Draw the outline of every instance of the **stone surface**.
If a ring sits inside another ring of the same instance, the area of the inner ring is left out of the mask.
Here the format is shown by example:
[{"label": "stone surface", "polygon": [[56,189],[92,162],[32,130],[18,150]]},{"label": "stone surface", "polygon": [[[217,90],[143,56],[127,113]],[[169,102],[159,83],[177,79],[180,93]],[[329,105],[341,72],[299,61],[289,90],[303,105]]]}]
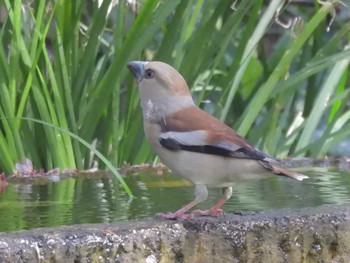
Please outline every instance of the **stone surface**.
[{"label": "stone surface", "polygon": [[237,214],[228,214],[217,218],[207,217],[200,217],[193,220],[176,221],[154,220],[119,222],[111,224],[79,225],[55,228],[43,228],[34,230],[9,233],[0,233],[0,263],[29,262],[144,262],[148,263],[163,262],[280,262],[350,262],[350,206],[323,206],[316,208],[294,210],[290,209]]}]

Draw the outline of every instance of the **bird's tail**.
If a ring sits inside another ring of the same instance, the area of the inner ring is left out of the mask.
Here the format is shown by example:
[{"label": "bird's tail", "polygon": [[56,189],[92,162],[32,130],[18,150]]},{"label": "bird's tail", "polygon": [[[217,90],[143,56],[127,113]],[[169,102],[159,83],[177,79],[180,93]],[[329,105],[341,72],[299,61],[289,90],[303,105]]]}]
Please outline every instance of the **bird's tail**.
[{"label": "bird's tail", "polygon": [[309,177],[305,175],[298,173],[294,171],[289,170],[280,166],[281,165],[275,164],[271,164],[272,168],[272,171],[277,174],[282,175],[296,179],[300,181],[305,180],[303,179],[308,179]]}]

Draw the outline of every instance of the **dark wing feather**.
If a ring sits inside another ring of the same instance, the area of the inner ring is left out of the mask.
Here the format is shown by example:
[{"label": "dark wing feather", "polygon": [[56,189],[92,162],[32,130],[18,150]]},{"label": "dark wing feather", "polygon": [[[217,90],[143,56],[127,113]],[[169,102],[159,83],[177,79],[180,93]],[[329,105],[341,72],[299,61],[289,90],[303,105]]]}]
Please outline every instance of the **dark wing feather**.
[{"label": "dark wing feather", "polygon": [[188,145],[182,144],[175,140],[171,138],[166,139],[162,138],[160,140],[160,144],[164,147],[172,151],[182,150],[201,153],[206,154],[217,155],[226,157],[239,158],[259,160],[263,160],[267,158],[272,159],[273,158],[255,149],[251,150],[249,149],[232,147],[232,150],[228,147],[223,147],[222,144],[214,145]]}]

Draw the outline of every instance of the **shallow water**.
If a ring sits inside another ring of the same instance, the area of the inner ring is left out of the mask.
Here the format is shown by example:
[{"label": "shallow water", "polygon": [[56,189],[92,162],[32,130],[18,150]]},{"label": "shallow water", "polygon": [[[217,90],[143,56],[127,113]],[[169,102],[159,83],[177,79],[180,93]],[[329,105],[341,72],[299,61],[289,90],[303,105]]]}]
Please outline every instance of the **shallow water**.
[{"label": "shallow water", "polygon": [[[21,229],[30,229],[40,227],[66,225],[86,223],[108,223],[122,220],[151,218],[158,212],[174,211],[192,200],[194,188],[191,184],[177,176],[170,174],[157,175],[153,169],[143,169],[141,170],[132,170],[125,178],[135,197],[130,199],[120,186],[114,176],[108,173],[88,174],[78,174],[60,177],[14,178],[9,179],[9,184],[5,191],[0,192],[0,231],[11,231]],[[350,202],[350,171],[342,171],[331,168],[324,168],[299,168],[298,171],[310,176],[309,180],[301,182],[287,178],[274,176],[263,180],[242,182],[234,186],[234,193],[232,197],[222,208],[227,212],[232,212],[287,208],[313,207],[325,204],[342,204]],[[198,206],[198,208],[205,209],[213,205],[221,196],[221,190],[217,188],[209,188],[209,199]]]}]

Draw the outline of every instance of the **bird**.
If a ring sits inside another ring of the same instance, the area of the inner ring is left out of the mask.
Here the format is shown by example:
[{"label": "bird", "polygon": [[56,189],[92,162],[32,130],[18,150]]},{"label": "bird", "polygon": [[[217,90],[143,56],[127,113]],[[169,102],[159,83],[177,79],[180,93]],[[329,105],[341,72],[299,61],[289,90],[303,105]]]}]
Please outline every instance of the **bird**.
[{"label": "bird", "polygon": [[[243,137],[227,125],[197,106],[192,98],[191,93],[185,80],[177,70],[168,64],[160,61],[132,61],[127,63],[127,67],[137,81],[140,97],[140,103],[143,114],[143,123],[145,136],[151,146],[162,162],[176,174],[192,182],[195,186],[195,199],[175,212],[159,213],[157,217],[168,219],[189,219],[195,216],[219,216],[224,214],[222,206],[232,195],[233,191],[232,186],[239,182],[250,179],[258,179],[273,175],[286,176],[301,181],[308,178],[307,176],[282,167],[280,160],[266,154],[256,148]],[[190,210],[200,203],[206,200],[208,196],[207,186],[222,188],[222,196],[214,206],[207,210],[195,210],[189,213]]]}]

